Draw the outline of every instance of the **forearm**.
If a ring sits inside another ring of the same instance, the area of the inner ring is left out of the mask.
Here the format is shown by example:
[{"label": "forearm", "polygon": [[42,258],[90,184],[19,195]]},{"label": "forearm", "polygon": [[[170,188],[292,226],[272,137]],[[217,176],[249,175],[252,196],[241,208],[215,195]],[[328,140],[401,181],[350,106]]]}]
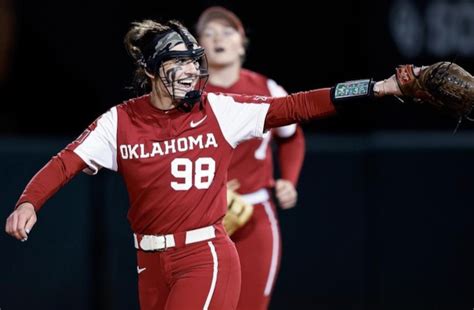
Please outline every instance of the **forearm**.
[{"label": "forearm", "polygon": [[330,97],[330,88],[326,88],[309,91],[296,93],[285,97],[273,98],[272,97],[270,107],[266,116],[264,128],[266,129],[283,126],[293,123],[299,123],[318,118],[323,118],[335,114],[336,111]]},{"label": "forearm", "polygon": [[16,207],[25,202],[30,202],[34,207],[37,212],[43,204],[80,171],[86,167],[85,162],[77,155],[73,151],[67,150],[63,150],[51,159],[30,181],[24,190],[17,203],[16,202]]},{"label": "forearm", "polygon": [[291,137],[285,138],[276,137],[275,139],[278,145],[278,158],[281,174],[281,178],[288,180],[296,187],[300,172],[303,164],[305,151],[305,141],[303,132],[301,127],[297,126],[295,133]]}]

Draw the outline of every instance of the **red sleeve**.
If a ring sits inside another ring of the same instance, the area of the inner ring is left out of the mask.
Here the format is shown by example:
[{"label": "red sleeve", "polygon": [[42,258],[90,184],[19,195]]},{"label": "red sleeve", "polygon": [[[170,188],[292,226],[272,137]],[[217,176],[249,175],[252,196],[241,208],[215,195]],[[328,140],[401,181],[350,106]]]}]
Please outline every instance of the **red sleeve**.
[{"label": "red sleeve", "polygon": [[268,112],[266,116],[264,128],[266,129],[283,126],[293,123],[298,123],[317,118],[321,118],[335,114],[336,110],[330,98],[330,88],[325,88],[292,94],[286,97],[272,98],[268,101],[271,103]]},{"label": "red sleeve", "polygon": [[37,212],[46,201],[79,172],[87,166],[85,162],[77,155],[73,151],[65,149],[52,158],[30,181],[24,190],[16,205],[17,208],[21,203],[28,202],[32,203]]},{"label": "red sleeve", "polygon": [[287,138],[275,137],[275,140],[278,146],[278,158],[281,174],[281,178],[290,181],[296,187],[301,169],[303,164],[305,151],[305,141],[303,131],[298,125],[296,131],[293,135]]}]

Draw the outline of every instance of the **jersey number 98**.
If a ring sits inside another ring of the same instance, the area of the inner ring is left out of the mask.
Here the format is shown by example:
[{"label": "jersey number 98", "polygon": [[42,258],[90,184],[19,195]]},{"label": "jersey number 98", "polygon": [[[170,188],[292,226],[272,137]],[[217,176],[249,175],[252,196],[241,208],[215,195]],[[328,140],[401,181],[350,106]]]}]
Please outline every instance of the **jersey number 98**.
[{"label": "jersey number 98", "polygon": [[173,181],[171,183],[171,187],[177,191],[189,190],[193,185],[198,189],[208,189],[213,180],[215,172],[215,161],[209,157],[203,157],[198,159],[193,163],[189,158],[175,158],[171,163],[171,172],[174,177],[181,180]]}]

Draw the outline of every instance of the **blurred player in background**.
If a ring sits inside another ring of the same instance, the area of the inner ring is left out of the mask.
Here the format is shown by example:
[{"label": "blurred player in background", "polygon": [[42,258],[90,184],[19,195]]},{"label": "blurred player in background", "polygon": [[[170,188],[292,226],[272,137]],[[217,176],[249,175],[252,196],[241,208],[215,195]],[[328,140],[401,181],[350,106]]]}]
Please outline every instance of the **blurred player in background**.
[{"label": "blurred player in background", "polygon": [[[271,196],[272,189],[274,189],[278,204],[284,209],[293,208],[297,201],[296,185],[304,159],[305,143],[302,129],[294,123],[287,126],[275,128],[265,134],[263,139],[253,139],[240,144],[234,152],[228,173],[228,185],[231,190],[235,190],[245,201],[253,206],[253,214],[248,222],[231,236],[236,245],[239,254],[242,271],[242,286],[238,309],[247,310],[260,310],[267,309],[278,272],[281,258],[281,240],[276,208]],[[205,47],[209,71],[209,80],[205,90],[209,92],[217,92],[241,94],[251,94],[278,97],[287,95],[286,91],[274,81],[260,74],[243,68],[246,51],[247,39],[241,20],[232,12],[222,7],[215,6],[207,9],[200,16],[196,26],[197,35],[201,46]],[[281,178],[274,180],[271,140],[275,140],[278,147],[278,155]]]}]

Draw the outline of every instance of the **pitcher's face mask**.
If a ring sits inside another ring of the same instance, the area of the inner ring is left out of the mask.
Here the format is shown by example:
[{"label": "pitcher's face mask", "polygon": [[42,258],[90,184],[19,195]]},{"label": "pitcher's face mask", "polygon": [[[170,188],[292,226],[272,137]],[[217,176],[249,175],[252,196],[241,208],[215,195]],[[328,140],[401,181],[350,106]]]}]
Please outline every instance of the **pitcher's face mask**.
[{"label": "pitcher's face mask", "polygon": [[141,64],[146,70],[157,77],[159,77],[178,109],[189,112],[197,102],[200,102],[202,92],[206,84],[208,78],[207,63],[203,48],[198,45],[194,37],[185,29],[173,24],[168,25],[172,28],[167,32],[157,35],[153,41],[149,52],[144,51],[145,58]]}]

